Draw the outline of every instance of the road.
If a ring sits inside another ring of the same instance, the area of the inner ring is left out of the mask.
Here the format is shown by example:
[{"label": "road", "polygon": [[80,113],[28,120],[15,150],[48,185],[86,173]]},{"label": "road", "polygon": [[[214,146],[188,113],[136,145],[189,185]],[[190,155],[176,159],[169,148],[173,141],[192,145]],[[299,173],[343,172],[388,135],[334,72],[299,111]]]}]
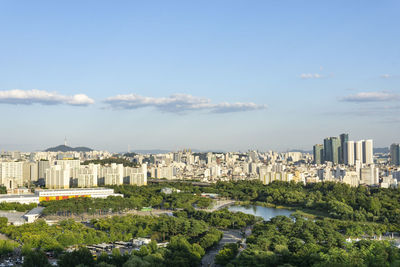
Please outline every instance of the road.
[{"label": "road", "polygon": [[243,242],[243,238],[242,233],[240,230],[227,230],[222,232],[224,233],[223,237],[215,248],[213,248],[207,252],[205,256],[202,259],[201,266],[210,267],[216,266],[215,261],[215,257],[225,244],[230,243],[235,243],[239,241]]}]

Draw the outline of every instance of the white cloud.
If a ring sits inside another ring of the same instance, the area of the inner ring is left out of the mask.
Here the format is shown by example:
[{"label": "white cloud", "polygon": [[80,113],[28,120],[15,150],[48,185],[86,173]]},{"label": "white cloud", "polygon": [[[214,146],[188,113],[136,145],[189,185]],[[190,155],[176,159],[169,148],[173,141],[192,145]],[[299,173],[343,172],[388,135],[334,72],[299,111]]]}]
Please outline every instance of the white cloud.
[{"label": "white cloud", "polygon": [[300,78],[305,79],[315,79],[324,78],[325,76],[321,74],[317,73],[302,73],[300,76]]},{"label": "white cloud", "polygon": [[78,94],[71,96],[62,95],[55,92],[50,92],[42,90],[35,90],[37,89],[28,90],[12,89],[14,90],[0,91],[0,103],[7,104],[14,104],[29,105],[33,104],[54,105],[63,104],[77,106],[86,106],[94,103],[94,100],[90,98],[84,94]]},{"label": "white cloud", "polygon": [[392,77],[392,75],[388,74],[383,74],[379,77],[386,79],[388,79]]},{"label": "white cloud", "polygon": [[146,107],[153,107],[163,112],[182,113],[195,110],[204,110],[215,113],[224,113],[245,111],[267,109],[267,105],[259,105],[251,102],[249,103],[227,103],[227,102],[216,104],[211,103],[210,99],[198,97],[187,94],[175,94],[168,97],[161,97],[159,98],[142,96],[134,94],[129,94],[125,95],[119,95],[107,98],[104,102],[110,107],[114,109],[136,109]]},{"label": "white cloud", "polygon": [[340,100],[344,101],[349,102],[376,102],[393,101],[398,100],[400,99],[400,95],[398,94],[386,92],[362,92],[344,97]]}]

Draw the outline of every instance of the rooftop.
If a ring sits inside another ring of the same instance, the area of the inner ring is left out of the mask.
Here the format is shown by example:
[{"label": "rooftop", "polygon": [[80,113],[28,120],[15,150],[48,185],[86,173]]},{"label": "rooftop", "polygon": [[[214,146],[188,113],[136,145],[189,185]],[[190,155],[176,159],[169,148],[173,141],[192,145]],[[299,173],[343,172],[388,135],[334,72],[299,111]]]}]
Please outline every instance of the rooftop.
[{"label": "rooftop", "polygon": [[39,215],[43,212],[44,208],[45,207],[37,207],[35,208],[34,208],[25,214],[25,216],[28,216]]},{"label": "rooftop", "polygon": [[60,189],[37,189],[36,192],[50,192],[71,191],[91,191],[108,190],[114,190],[111,188],[95,187],[97,188],[78,188]]},{"label": "rooftop", "polygon": [[31,198],[36,196],[33,194],[2,194],[1,196],[0,194],[0,199],[13,198]]}]

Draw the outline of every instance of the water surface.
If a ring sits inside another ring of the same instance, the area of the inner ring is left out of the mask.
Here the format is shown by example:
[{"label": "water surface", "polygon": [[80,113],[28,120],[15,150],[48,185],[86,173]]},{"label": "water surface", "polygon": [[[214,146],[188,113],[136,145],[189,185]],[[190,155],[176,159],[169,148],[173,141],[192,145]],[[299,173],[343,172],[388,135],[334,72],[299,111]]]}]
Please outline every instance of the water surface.
[{"label": "water surface", "polygon": [[238,205],[228,206],[228,210],[234,212],[239,211],[244,213],[253,215],[261,217],[265,220],[269,220],[274,217],[280,215],[286,216],[289,217],[294,212],[289,210],[283,209],[279,209],[275,208],[265,207],[253,205],[242,206]]}]

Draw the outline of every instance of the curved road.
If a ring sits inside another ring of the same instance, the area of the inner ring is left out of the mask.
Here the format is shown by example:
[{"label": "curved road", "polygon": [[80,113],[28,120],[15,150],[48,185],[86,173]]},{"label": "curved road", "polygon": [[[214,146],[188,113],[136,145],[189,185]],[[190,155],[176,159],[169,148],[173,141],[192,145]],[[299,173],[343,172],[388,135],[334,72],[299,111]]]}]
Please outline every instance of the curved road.
[{"label": "curved road", "polygon": [[224,233],[223,237],[220,241],[217,246],[208,251],[204,257],[202,259],[201,266],[207,267],[211,267],[216,266],[215,261],[215,257],[225,244],[230,243],[235,243],[239,241],[243,242],[243,239],[242,234],[240,230],[226,230],[222,232]]}]

